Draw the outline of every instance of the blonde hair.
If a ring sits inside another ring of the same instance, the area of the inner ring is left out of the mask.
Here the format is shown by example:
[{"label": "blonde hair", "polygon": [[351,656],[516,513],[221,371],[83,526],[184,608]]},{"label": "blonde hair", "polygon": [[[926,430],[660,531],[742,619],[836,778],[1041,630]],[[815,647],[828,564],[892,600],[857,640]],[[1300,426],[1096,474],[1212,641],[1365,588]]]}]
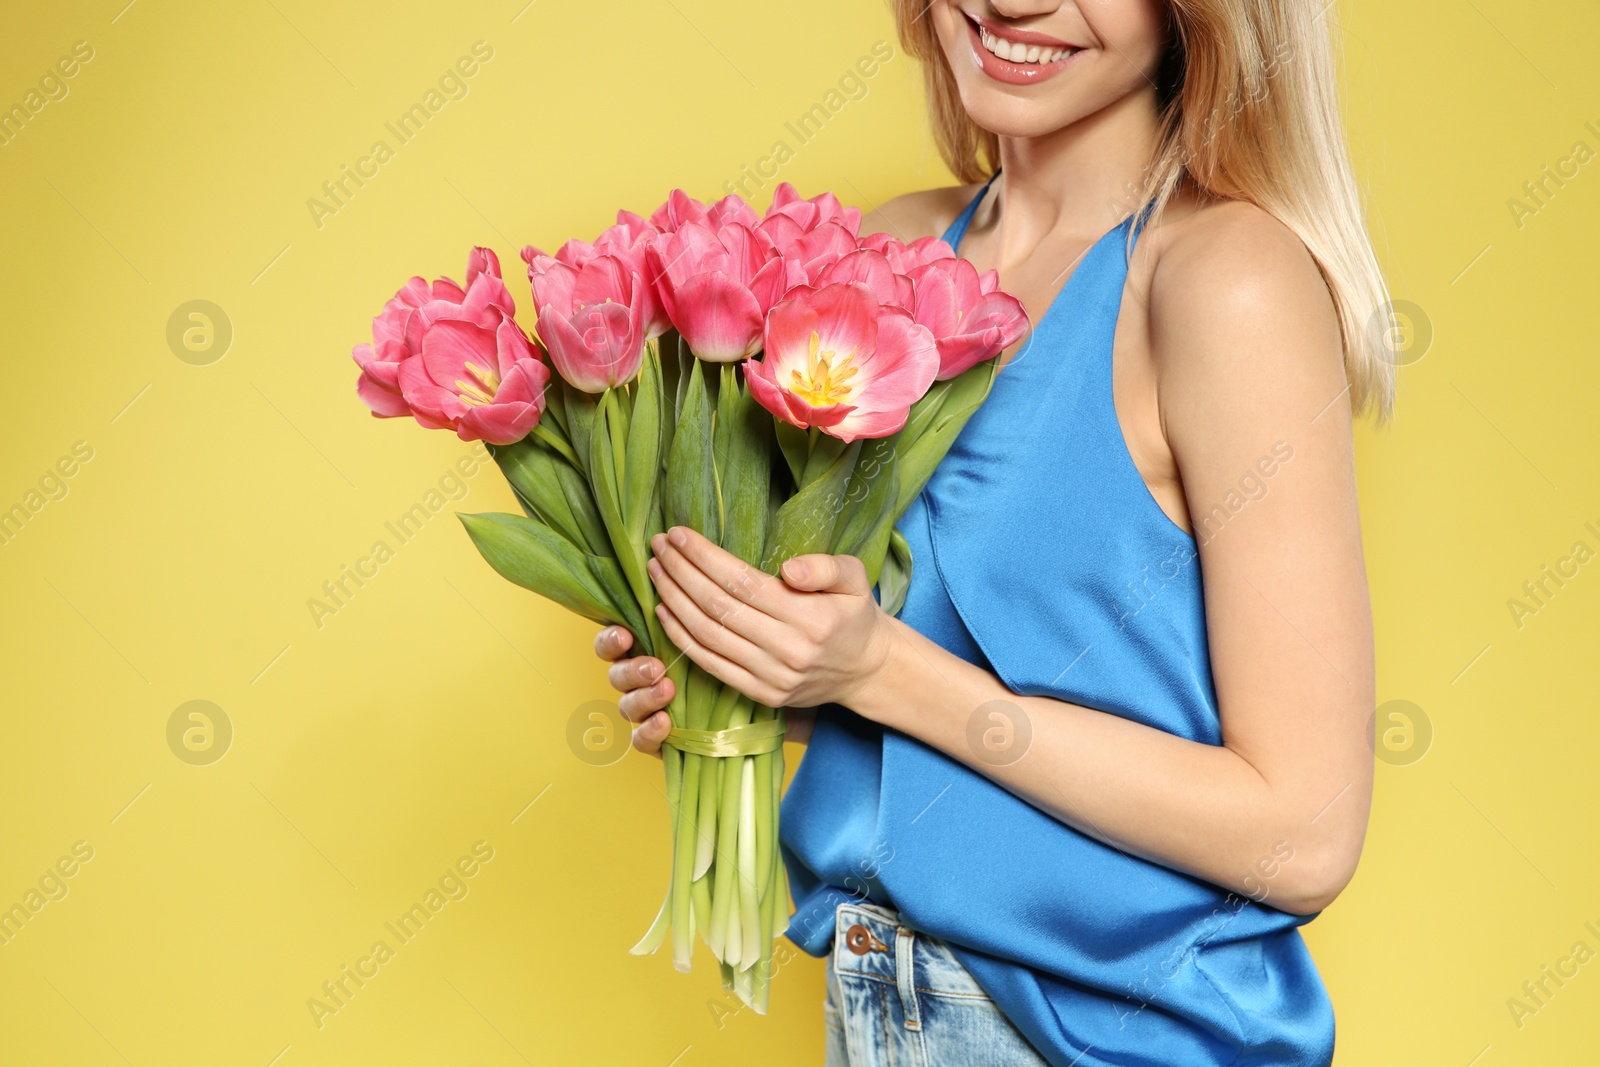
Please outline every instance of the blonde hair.
[{"label": "blonde hair", "polygon": [[[1388,290],[1365,227],[1363,206],[1351,166],[1338,105],[1336,48],[1322,0],[1170,0],[1170,44],[1157,76],[1160,135],[1137,199],[1159,214],[1186,177],[1210,194],[1254,203],[1291,229],[1307,247],[1328,286],[1338,316],[1353,414],[1373,409],[1381,422],[1393,411],[1395,353],[1388,340],[1394,325]],[[931,0],[891,0],[903,48],[922,63],[933,134],[946,164],[961,182],[977,182],[992,175],[999,161],[998,137],[976,125],[967,113],[927,12]]]}]

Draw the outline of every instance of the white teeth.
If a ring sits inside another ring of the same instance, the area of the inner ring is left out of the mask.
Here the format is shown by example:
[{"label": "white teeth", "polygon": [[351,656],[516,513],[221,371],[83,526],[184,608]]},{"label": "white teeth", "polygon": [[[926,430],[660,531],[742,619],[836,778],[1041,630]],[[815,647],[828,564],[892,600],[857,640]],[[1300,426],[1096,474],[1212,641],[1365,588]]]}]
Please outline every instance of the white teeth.
[{"label": "white teeth", "polygon": [[1073,51],[1067,48],[1047,48],[1035,45],[1030,46],[1000,38],[979,26],[980,41],[985,49],[998,57],[1015,63],[1042,64],[1052,63]]}]

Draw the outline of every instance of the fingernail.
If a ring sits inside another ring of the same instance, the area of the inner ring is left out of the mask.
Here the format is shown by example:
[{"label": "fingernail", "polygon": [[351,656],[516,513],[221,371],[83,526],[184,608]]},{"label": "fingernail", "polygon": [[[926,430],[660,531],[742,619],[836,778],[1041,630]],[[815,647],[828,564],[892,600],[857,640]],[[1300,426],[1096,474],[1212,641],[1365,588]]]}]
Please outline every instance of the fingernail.
[{"label": "fingernail", "polygon": [[674,527],[667,534],[668,540],[675,546],[681,546],[685,544],[687,539],[685,531],[680,527]]},{"label": "fingernail", "polygon": [[784,575],[792,580],[803,580],[806,575],[806,568],[805,564],[796,559],[790,559],[783,564]]},{"label": "fingernail", "polygon": [[655,681],[659,676],[659,665],[653,662],[644,664],[641,668],[641,675],[648,681]]}]

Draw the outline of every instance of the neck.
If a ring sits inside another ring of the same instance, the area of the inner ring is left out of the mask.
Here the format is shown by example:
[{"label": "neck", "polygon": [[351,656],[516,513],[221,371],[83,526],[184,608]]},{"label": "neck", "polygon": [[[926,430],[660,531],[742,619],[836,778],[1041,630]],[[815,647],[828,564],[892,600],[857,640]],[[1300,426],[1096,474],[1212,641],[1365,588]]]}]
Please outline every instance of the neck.
[{"label": "neck", "polygon": [[1149,87],[1055,131],[1038,137],[1002,137],[999,142],[1001,174],[985,208],[986,224],[995,225],[1001,263],[1014,263],[1026,258],[1046,237],[1056,235],[1088,241],[1102,235],[1133,211],[1157,142],[1158,124],[1154,89]]}]

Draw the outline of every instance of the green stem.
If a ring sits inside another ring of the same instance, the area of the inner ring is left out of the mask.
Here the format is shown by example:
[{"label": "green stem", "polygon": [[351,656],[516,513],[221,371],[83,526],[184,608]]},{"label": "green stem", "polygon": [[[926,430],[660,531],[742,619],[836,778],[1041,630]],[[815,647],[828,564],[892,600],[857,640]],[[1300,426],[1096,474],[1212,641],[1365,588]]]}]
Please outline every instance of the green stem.
[{"label": "green stem", "polygon": [[[759,893],[767,894],[771,870],[771,853],[777,846],[775,835],[776,824],[771,812],[772,785],[771,766],[774,753],[768,752],[754,757],[757,829],[755,843]],[[767,721],[782,717],[782,712],[763,705],[756,708],[751,721]],[[781,748],[778,754],[781,759]]]},{"label": "green stem", "polygon": [[[680,803],[675,805],[676,819],[673,856],[672,911],[672,936],[675,968],[682,972],[690,971],[693,953],[692,902],[693,865],[695,853],[695,819],[692,811]],[[692,753],[683,753],[684,764],[681,796],[696,796],[703,759]]]},{"label": "green stem", "polygon": [[[727,961],[737,959],[739,945],[732,943],[738,896],[738,852],[740,845],[740,770],[749,757],[723,757],[717,761],[717,824],[716,853],[718,860],[712,867],[712,909],[707,941],[718,958]],[[740,697],[729,716],[726,726],[743,725],[749,721],[753,704],[746,698]]]},{"label": "green stem", "polygon": [[692,885],[691,890],[692,906],[691,913],[696,930],[704,937],[704,931],[709,930],[711,904],[709,878],[696,878]]},{"label": "green stem", "polygon": [[[701,777],[716,771],[716,761],[693,753],[682,753],[684,764],[680,801],[676,806],[678,820],[674,838],[674,900],[673,915],[674,963],[679,970],[688,971],[692,955],[694,930],[691,924],[695,858],[698,852],[700,831],[697,816]],[[692,729],[705,729],[719,690],[719,683],[700,668],[690,664],[681,692],[683,725]]]},{"label": "green stem", "polygon": [[740,923],[743,941],[740,957],[741,969],[750,969],[762,956],[762,937],[755,841],[757,837],[753,759],[741,757],[738,860],[739,876]]},{"label": "green stem", "polygon": [[[769,826],[768,833],[771,844],[767,881],[762,900],[763,941],[761,970],[751,1004],[760,1015],[767,1012],[772,971],[772,947],[781,923],[787,921],[788,899],[783,874],[781,851],[778,844],[779,818],[784,770],[784,755],[781,747],[770,754]],[[786,710],[777,707],[773,714],[786,721]]]},{"label": "green stem", "polygon": [[[698,802],[699,844],[695,867],[695,879],[701,878],[711,865],[716,847],[718,828],[718,799],[720,795],[720,774],[703,774]],[[723,686],[717,693],[707,726],[710,730],[720,730],[732,725],[733,710],[743,698],[733,687]]]},{"label": "green stem", "polygon": [[576,453],[559,430],[542,422],[533,427],[532,435],[568,460],[577,469],[581,472],[584,468]]},{"label": "green stem", "polygon": [[[674,748],[664,747],[661,752],[664,767],[670,831],[676,842],[677,816],[681,794],[682,754]],[[633,955],[653,954],[664,941],[670,928],[674,878],[669,876],[669,883],[661,906],[656,917],[648,931],[630,951]]]}]

